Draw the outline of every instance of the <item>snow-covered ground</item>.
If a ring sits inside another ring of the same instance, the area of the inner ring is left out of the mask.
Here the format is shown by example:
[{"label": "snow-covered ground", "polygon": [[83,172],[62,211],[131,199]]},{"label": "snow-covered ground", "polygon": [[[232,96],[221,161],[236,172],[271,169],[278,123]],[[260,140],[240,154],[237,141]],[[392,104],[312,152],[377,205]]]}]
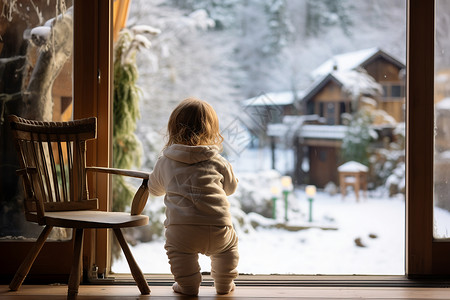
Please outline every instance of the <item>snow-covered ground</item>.
[{"label": "snow-covered ground", "polygon": [[[289,197],[288,223],[284,223],[284,199],[277,200],[277,220],[268,219],[253,213],[246,215],[247,224],[256,221],[262,225],[244,232],[245,226],[238,230],[240,259],[238,270],[242,274],[353,274],[388,275],[405,274],[405,201],[402,195],[390,199],[385,190],[369,191],[366,198],[360,196],[360,202],[356,202],[355,194],[351,192],[343,199],[340,193],[332,195],[319,189],[313,201],[312,214],[313,221],[309,222],[309,204],[303,188],[298,188]],[[164,237],[158,240],[139,244],[130,248],[144,273],[170,273],[170,269],[164,248]],[[258,172],[270,169],[269,158],[271,153],[265,150],[256,152],[248,149],[236,157],[229,157],[239,178],[248,178],[242,175],[252,170],[255,177]],[[450,213],[435,207],[435,236],[447,237],[450,227]],[[128,266],[123,256],[113,263],[112,271],[118,273],[129,273]],[[278,168],[287,170],[287,166],[292,165],[290,151],[284,151],[277,162]],[[208,257],[200,256],[201,271],[210,271],[210,261]],[[292,231],[268,226],[278,222],[291,228],[306,227],[306,229]],[[255,186],[254,189],[261,193],[271,187]],[[264,178],[258,177],[260,185],[265,184]],[[240,182],[241,189],[244,184]]]},{"label": "snow-covered ground", "polygon": [[[282,229],[260,227],[247,234],[241,234],[239,244],[240,256],[239,273],[262,274],[404,274],[405,230],[405,207],[404,200],[399,198],[391,199],[369,197],[357,203],[353,195],[347,196],[343,201],[340,194],[332,196],[319,191],[313,203],[313,222],[309,223],[304,215],[308,216],[308,202],[303,191],[298,190],[295,197],[299,203],[300,212],[290,212],[289,224],[311,226],[312,228],[293,232]],[[131,249],[144,273],[171,273],[164,249],[164,240],[153,242],[139,244]],[[112,270],[117,273],[129,272],[128,266],[125,260],[122,258],[114,263]],[[202,271],[210,271],[209,258],[200,255],[200,263]],[[365,247],[358,247],[354,240],[359,238]],[[279,214],[283,215],[282,201],[279,201]],[[324,230],[316,227],[331,227],[337,230]],[[447,222],[450,222],[450,217],[447,213]]]}]

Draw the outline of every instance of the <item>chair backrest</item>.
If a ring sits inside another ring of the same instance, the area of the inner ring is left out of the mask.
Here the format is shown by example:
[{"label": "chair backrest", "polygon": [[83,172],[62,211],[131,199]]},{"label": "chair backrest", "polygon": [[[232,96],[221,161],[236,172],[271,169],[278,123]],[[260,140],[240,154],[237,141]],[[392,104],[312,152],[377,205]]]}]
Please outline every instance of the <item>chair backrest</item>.
[{"label": "chair backrest", "polygon": [[97,199],[89,199],[86,174],[86,140],[96,139],[96,118],[90,118],[66,122],[46,122],[29,120],[12,115],[8,119],[15,141],[22,169],[17,172],[22,175],[25,192],[25,212],[28,220],[41,223],[46,211],[58,211],[73,210],[96,209],[98,205]]}]

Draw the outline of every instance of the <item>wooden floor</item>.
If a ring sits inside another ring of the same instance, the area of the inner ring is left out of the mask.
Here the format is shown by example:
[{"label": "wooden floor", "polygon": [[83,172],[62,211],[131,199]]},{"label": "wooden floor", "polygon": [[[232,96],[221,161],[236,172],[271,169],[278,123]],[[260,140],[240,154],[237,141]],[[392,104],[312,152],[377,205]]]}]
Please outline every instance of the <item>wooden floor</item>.
[{"label": "wooden floor", "polygon": [[[198,299],[202,300],[217,299],[237,299],[241,300],[248,299],[450,299],[450,288],[396,287],[265,287],[247,286],[237,287],[235,291],[227,295],[220,296],[216,294],[214,288],[209,286],[201,286],[199,297],[184,297],[172,292],[171,286],[151,286],[151,295],[141,296],[136,286],[128,285],[101,285],[81,285],[79,291],[79,295],[75,299],[116,299],[120,300],[133,299],[151,299],[155,300],[182,299]],[[11,292],[6,285],[0,285],[0,299],[5,300],[47,300],[66,299],[67,285],[23,285],[18,292]]]}]

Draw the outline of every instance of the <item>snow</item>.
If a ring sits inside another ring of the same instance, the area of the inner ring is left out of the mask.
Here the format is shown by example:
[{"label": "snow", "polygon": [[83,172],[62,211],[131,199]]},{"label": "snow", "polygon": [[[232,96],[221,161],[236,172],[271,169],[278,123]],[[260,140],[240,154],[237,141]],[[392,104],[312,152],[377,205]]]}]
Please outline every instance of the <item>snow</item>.
[{"label": "snow", "polygon": [[[233,166],[233,170],[237,173],[242,174],[250,173],[257,174],[265,170],[270,170],[265,172],[270,172],[271,168],[271,160],[272,154],[270,148],[267,147],[263,148],[257,148],[247,149],[237,154],[228,156],[227,158]],[[277,147],[275,150],[276,163],[275,168],[279,173],[286,174],[291,172],[294,165],[294,149],[286,149],[282,147]]]},{"label": "snow", "polygon": [[[290,210],[287,225],[307,228],[299,231],[291,231],[269,227],[275,221],[253,213],[248,214],[248,219],[257,221],[262,225],[251,232],[239,235],[239,247],[240,259],[238,269],[241,274],[327,274],[346,275],[353,274],[376,275],[403,275],[405,271],[405,203],[403,197],[386,198],[372,191],[367,198],[360,198],[360,202],[356,202],[354,193],[350,193],[343,200],[340,194],[332,196],[320,190],[313,201],[313,222],[307,222],[309,205],[304,191],[297,189],[294,197],[290,199],[290,204],[298,211]],[[164,249],[164,238],[152,242],[138,244],[130,249],[144,273],[161,274],[170,274],[170,268]],[[450,213],[435,207],[436,229],[435,238],[448,236],[448,228],[450,228]],[[114,273],[129,273],[129,268],[123,256],[111,266]],[[202,272],[210,272],[210,259],[200,254],[199,262]],[[283,224],[284,201],[278,201],[279,224]],[[356,238],[366,247],[356,246]]]},{"label": "snow", "polygon": [[304,125],[300,132],[300,136],[304,138],[330,139],[342,140],[345,136],[347,132],[348,126],[342,125],[335,125],[331,126],[327,125]]},{"label": "snow", "polygon": [[[275,220],[252,212],[246,214],[236,206],[236,196],[242,194],[239,189],[245,189],[245,193],[254,193],[252,199],[271,199],[270,189],[274,183],[280,184],[281,174],[286,174],[293,165],[292,149],[276,148],[277,166],[285,168],[281,173],[270,169],[270,148],[259,149],[249,148],[237,155],[228,157],[240,182],[237,192],[229,197],[234,224],[236,219],[242,219],[243,224],[238,226],[240,260],[238,270],[242,274],[326,274],[347,275],[352,274],[375,275],[403,275],[405,271],[405,197],[400,194],[390,198],[385,188],[368,191],[367,197],[361,197],[358,203],[351,188],[344,199],[340,193],[328,193],[319,189],[312,203],[312,222],[309,222],[309,201],[303,187],[298,187],[288,195],[288,222],[284,221],[285,205],[283,194],[277,196]],[[170,268],[164,249],[164,238],[160,237],[149,243],[139,243],[130,249],[144,273],[154,274],[170,274]],[[450,212],[435,207],[435,237],[447,237],[450,226]],[[129,268],[123,256],[112,264],[112,271],[116,273],[129,273]],[[199,262],[202,272],[210,272],[210,259],[200,254]],[[163,205],[162,200],[151,203],[155,211],[160,209]],[[264,202],[256,200],[254,207],[259,207]],[[244,197],[240,202],[249,200]],[[403,167],[401,174],[406,173]]]},{"label": "snow", "polygon": [[40,26],[33,28],[30,33],[31,40],[32,40],[35,45],[40,46],[44,45],[47,41],[51,33],[51,27],[49,26]]},{"label": "snow", "polygon": [[338,167],[338,171],[343,172],[368,172],[368,167],[358,162],[354,161],[350,161],[348,162],[347,162]]},{"label": "snow", "polygon": [[157,28],[147,25],[136,25],[131,28],[131,30],[136,34],[146,34],[157,35],[161,33],[161,30]]},{"label": "snow", "polygon": [[377,103],[376,100],[368,97],[363,96],[363,97],[360,98],[360,101],[362,104],[370,106],[371,108],[375,108],[377,107]]},{"label": "snow", "polygon": [[450,160],[450,150],[448,150],[438,153],[435,154],[435,159],[444,160]]},{"label": "snow", "polygon": [[282,123],[269,123],[267,126],[267,136],[276,136],[280,137],[285,136],[291,138],[288,134],[293,136],[293,135],[297,134],[300,129],[301,129],[305,122],[312,121],[319,121],[319,115],[287,115],[283,117]]},{"label": "snow", "polygon": [[380,50],[375,47],[373,48],[365,49],[336,55],[326,61],[314,70],[312,72],[313,77],[315,78],[329,74],[336,70],[341,71],[347,71],[352,70],[368,59]]},{"label": "snow", "polygon": [[[239,235],[239,244],[240,260],[238,269],[241,274],[374,274],[385,275],[404,274],[405,230],[405,206],[403,198],[384,198],[374,194],[358,203],[351,192],[343,201],[340,194],[332,196],[320,191],[316,195],[313,204],[313,222],[307,222],[308,204],[304,190],[295,190],[295,198],[289,199],[298,211],[289,210],[289,225],[311,227],[303,230],[293,231],[268,227],[273,220],[254,214],[249,214],[249,219],[259,219],[262,225],[251,232]],[[139,244],[131,249],[144,273],[171,273],[164,248],[164,239],[152,242]],[[120,273],[129,272],[127,262],[123,257],[112,265],[113,272]],[[201,271],[210,272],[210,258],[200,255]],[[279,201],[277,208],[282,221],[284,208],[283,201]],[[446,222],[450,223],[450,214],[438,211],[446,217]],[[359,238],[364,247],[358,247],[354,240]]]},{"label": "snow", "polygon": [[248,99],[242,101],[242,105],[245,106],[265,106],[282,105],[286,105],[293,104],[295,99],[294,95],[292,91],[287,91],[283,92],[274,92],[266,93],[259,95],[259,96]]},{"label": "snow", "polygon": [[44,39],[47,39],[49,36],[51,32],[51,30],[50,26],[40,26],[33,28],[31,31],[31,35],[34,35],[39,36]]},{"label": "snow", "polygon": [[355,98],[361,95],[373,95],[382,94],[383,90],[381,85],[375,81],[375,79],[365,72],[360,70],[359,71],[351,70],[344,71],[335,71],[331,73],[337,80],[343,84],[344,89],[351,94]]},{"label": "snow", "polygon": [[450,110],[450,98],[445,98],[440,101],[441,102],[436,103],[435,108],[438,110]]},{"label": "snow", "polygon": [[197,27],[201,28],[202,30],[206,30],[206,29],[215,27],[215,22],[213,19],[209,18],[207,11],[203,9],[199,9],[189,14],[189,18],[193,20]]}]

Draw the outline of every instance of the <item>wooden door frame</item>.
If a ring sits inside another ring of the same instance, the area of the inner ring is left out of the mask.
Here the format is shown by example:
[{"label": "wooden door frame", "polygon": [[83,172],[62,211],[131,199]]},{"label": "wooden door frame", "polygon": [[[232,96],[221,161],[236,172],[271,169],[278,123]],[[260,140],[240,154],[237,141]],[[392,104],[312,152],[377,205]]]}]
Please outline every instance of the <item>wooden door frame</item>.
[{"label": "wooden door frame", "polygon": [[[440,275],[450,275],[450,242],[433,239],[433,206],[434,104],[434,33],[435,1],[407,0],[407,96],[406,137],[407,141],[406,156],[406,198],[406,275],[410,278]],[[75,15],[84,15],[80,20],[75,16],[74,47],[74,119],[89,116],[98,116],[98,140],[88,146],[88,163],[93,165],[110,166],[111,162],[112,136],[111,111],[112,101],[112,63],[111,10],[112,2],[108,0],[99,0],[95,1],[75,1],[74,10]],[[96,264],[101,272],[109,268],[109,249],[108,234],[102,230],[87,235],[85,242],[85,268]],[[91,194],[105,200],[100,201],[100,208],[106,211],[109,207],[109,200],[110,179],[105,176],[100,176],[90,179]],[[1,252],[7,251],[4,247]]]},{"label": "wooden door frame", "polygon": [[448,240],[437,240],[433,238],[434,181],[434,87],[435,1],[409,0],[408,7],[407,72],[407,113],[406,130],[407,146],[406,153],[407,161],[406,165],[407,187],[406,195],[407,199],[406,230],[406,274],[410,277],[433,276],[450,276],[450,244]]},{"label": "wooden door frame", "polygon": [[[88,143],[87,160],[87,165],[107,167],[111,167],[112,157],[112,126],[111,122],[112,116],[112,89],[112,51],[113,47],[112,40],[112,1],[108,0],[86,1],[77,0],[74,5],[74,15],[82,15],[74,25],[76,29],[74,36],[74,58],[75,62],[74,67],[74,119],[83,118],[93,116],[97,117],[97,140]],[[99,273],[103,273],[109,269],[110,252],[109,247],[109,237],[107,229],[87,230],[84,242],[83,267],[88,270],[94,265],[98,266]],[[99,209],[105,211],[109,210],[110,204],[110,176],[96,173],[88,179],[90,198],[99,198]]]}]

